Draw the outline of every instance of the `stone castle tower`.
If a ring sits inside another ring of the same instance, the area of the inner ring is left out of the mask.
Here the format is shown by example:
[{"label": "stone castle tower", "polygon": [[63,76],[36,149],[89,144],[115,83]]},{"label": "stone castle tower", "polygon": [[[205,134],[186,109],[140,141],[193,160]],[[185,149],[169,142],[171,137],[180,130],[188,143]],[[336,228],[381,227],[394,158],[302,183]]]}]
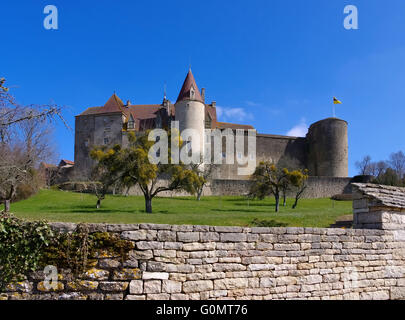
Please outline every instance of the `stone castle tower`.
[{"label": "stone castle tower", "polygon": [[[128,101],[125,105],[115,92],[104,106],[90,107],[75,118],[75,162],[74,169],[75,175],[84,179],[89,176],[94,163],[89,154],[91,149],[96,146],[120,144],[125,146],[127,142],[127,131],[141,132],[148,129],[159,128],[169,129],[173,120],[179,121],[179,130],[192,129],[200,134],[200,141],[192,146],[203,152],[205,141],[204,133],[205,129],[218,129],[222,132],[227,129],[234,131],[238,129],[245,131],[255,129],[252,125],[218,122],[215,101],[209,104],[205,102],[205,89],[199,90],[191,70],[189,70],[179,93],[176,103],[172,104],[165,96],[161,104],[133,105]],[[270,134],[256,133],[256,162],[269,161],[276,163],[286,159],[294,161],[296,167],[307,168],[311,176],[330,177],[348,177],[348,146],[347,121],[335,118],[327,118],[311,125],[305,138]],[[249,179],[249,176],[240,176],[237,172],[238,166],[235,160],[235,165],[229,164],[223,164],[215,171],[214,179],[241,180]],[[243,155],[234,155],[238,157]]]},{"label": "stone castle tower", "polygon": [[179,128],[180,132],[184,132],[184,130],[189,130],[191,135],[193,135],[193,139],[200,138],[195,141],[195,147],[199,150],[194,150],[203,154],[204,150],[204,141],[205,119],[205,105],[196,83],[193,75],[190,69],[183,84],[175,104],[175,120],[179,122]]}]

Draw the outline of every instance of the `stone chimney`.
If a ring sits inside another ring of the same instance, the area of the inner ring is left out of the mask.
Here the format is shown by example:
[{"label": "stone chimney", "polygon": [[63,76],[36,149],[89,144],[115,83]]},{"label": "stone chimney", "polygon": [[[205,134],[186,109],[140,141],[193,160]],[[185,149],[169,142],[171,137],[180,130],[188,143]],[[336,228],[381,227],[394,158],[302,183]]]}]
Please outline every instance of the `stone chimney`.
[{"label": "stone chimney", "polygon": [[205,88],[202,88],[201,91],[201,95],[203,103],[205,103]]},{"label": "stone chimney", "polygon": [[213,106],[211,107],[216,107],[216,101],[212,101],[211,105]]},{"label": "stone chimney", "polygon": [[127,100],[126,107],[127,107],[131,105],[131,101],[129,100]]}]

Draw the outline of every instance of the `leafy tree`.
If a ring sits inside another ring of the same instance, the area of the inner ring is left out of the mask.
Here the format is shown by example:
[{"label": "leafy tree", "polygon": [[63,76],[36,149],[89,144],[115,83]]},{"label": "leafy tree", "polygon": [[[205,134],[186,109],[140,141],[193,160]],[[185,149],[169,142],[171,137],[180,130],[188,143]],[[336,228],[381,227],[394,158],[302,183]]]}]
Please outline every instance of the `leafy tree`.
[{"label": "leafy tree", "polygon": [[297,205],[300,198],[307,187],[308,171],[307,169],[301,170],[302,169],[298,169],[292,171],[288,173],[288,179],[290,183],[296,191],[295,196],[295,201],[293,205],[292,206],[293,209],[295,209]]},{"label": "leafy tree", "polygon": [[307,169],[300,169],[290,170],[282,165],[286,162],[283,162],[277,166],[269,161],[259,162],[259,165],[251,177],[253,183],[250,190],[249,195],[254,198],[262,199],[270,195],[274,195],[276,204],[275,207],[275,212],[279,211],[280,196],[283,196],[284,207],[286,202],[286,197],[287,191],[295,191],[295,201],[292,207],[296,207],[300,198],[307,187],[308,171]]},{"label": "leafy tree", "polygon": [[288,178],[289,174],[288,169],[284,168],[277,168],[276,165],[268,161],[263,161],[259,163],[251,177],[253,183],[250,190],[249,195],[254,198],[264,199],[265,197],[270,195],[274,195],[276,204],[275,205],[275,212],[279,211],[280,196],[283,190],[289,182]]},{"label": "leafy tree", "polygon": [[119,158],[121,148],[118,144],[112,148],[109,149],[104,147],[97,149],[93,149],[89,155],[95,160],[97,160],[97,164],[93,169],[92,175],[93,181],[91,187],[97,197],[97,201],[96,208],[99,209],[101,205],[101,201],[105,199],[105,195],[106,195],[110,187],[114,185],[120,178],[120,171],[122,163],[119,161],[120,157]]},{"label": "leafy tree", "polygon": [[204,164],[201,160],[200,163],[195,163],[190,164],[190,169],[197,174],[200,178],[201,179],[196,180],[196,187],[197,201],[200,201],[203,192],[204,186],[205,186],[212,180],[212,176],[215,169],[218,165],[212,163],[208,164]]},{"label": "leafy tree", "polygon": [[382,184],[382,185],[399,186],[404,186],[404,179],[401,179],[395,169],[389,168],[387,168],[384,173],[380,174],[377,178],[373,180],[373,183]]},{"label": "leafy tree", "polygon": [[[137,137],[132,132],[128,133],[128,148],[122,148],[119,146],[114,147],[116,151],[111,156],[113,165],[108,165],[107,167],[111,174],[117,174],[124,186],[139,186],[145,198],[145,211],[152,214],[152,201],[155,196],[164,191],[170,191],[183,190],[195,195],[197,187],[202,183],[202,178],[183,164],[171,164],[171,158],[167,164],[161,163],[155,164],[150,160],[149,151],[155,142],[148,140],[149,130],[144,134]],[[162,181],[167,182],[162,186]],[[97,148],[95,152],[101,152]]]}]

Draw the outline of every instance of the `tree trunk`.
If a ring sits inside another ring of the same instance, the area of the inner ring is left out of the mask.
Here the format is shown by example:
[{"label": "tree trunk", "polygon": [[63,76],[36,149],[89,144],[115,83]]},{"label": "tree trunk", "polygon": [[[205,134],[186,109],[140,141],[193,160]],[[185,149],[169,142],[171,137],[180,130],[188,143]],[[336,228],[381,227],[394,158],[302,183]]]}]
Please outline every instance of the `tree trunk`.
[{"label": "tree trunk", "polygon": [[10,210],[10,202],[12,202],[8,199],[9,200],[5,200],[4,203],[5,210],[4,210],[7,214]]},{"label": "tree trunk", "polygon": [[197,201],[200,201],[202,195],[203,189],[202,189],[198,191],[197,194]]},{"label": "tree trunk", "polygon": [[99,209],[101,205],[101,200],[99,199],[98,198],[96,208]]},{"label": "tree trunk", "polygon": [[298,195],[295,197],[295,201],[292,207],[292,209],[295,209],[298,203],[299,198]]},{"label": "tree trunk", "polygon": [[146,197],[145,198],[145,211],[148,213],[152,213],[152,198]]},{"label": "tree trunk", "polygon": [[295,209],[301,196],[306,188],[306,187],[305,185],[302,189],[297,192],[295,197],[295,201],[292,207],[294,209]]},{"label": "tree trunk", "polygon": [[286,204],[286,194],[287,193],[283,192],[283,205],[285,208]]},{"label": "tree trunk", "polygon": [[275,212],[278,212],[279,210],[279,199],[280,201],[279,197],[280,198],[279,194],[275,194],[275,202],[276,200],[275,208]]}]

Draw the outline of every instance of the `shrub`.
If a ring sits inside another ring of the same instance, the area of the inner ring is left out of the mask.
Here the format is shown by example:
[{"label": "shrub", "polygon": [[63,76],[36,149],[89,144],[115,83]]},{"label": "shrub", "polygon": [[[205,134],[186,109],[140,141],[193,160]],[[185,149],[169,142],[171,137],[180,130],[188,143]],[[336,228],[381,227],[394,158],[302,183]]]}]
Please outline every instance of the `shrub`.
[{"label": "shrub", "polygon": [[128,260],[129,251],[134,248],[134,244],[130,241],[120,239],[119,235],[105,232],[90,233],[87,224],[79,224],[76,231],[71,233],[53,232],[48,224],[43,221],[37,221],[31,222],[19,219],[10,214],[0,213],[0,292],[4,290],[8,284],[23,280],[25,275],[32,271],[35,271],[48,265],[52,265],[60,269],[69,269],[76,275],[81,273],[88,269],[91,263],[97,256],[99,252],[106,252],[115,257],[120,257],[122,261]]},{"label": "shrub", "polygon": [[47,246],[52,238],[53,234],[50,228],[45,222],[41,221],[30,222],[19,219],[10,214],[0,213],[0,291],[3,291],[7,284],[17,281],[21,281],[24,275],[31,271],[35,271],[38,266],[41,259],[43,248]]},{"label": "shrub", "polygon": [[41,261],[41,266],[53,265],[61,269],[70,269],[73,274],[77,275],[89,268],[91,264],[97,256],[98,252],[105,251],[113,256],[121,257],[122,262],[127,260],[129,251],[133,249],[135,245],[130,241],[120,239],[119,235],[103,232],[90,233],[86,224],[79,224],[76,232],[70,233],[56,233],[52,239],[49,246],[44,249]]},{"label": "shrub", "polygon": [[251,226],[258,227],[284,227],[288,225],[288,224],[280,222],[278,222],[272,219],[273,220],[260,220],[256,218],[250,222]]}]

